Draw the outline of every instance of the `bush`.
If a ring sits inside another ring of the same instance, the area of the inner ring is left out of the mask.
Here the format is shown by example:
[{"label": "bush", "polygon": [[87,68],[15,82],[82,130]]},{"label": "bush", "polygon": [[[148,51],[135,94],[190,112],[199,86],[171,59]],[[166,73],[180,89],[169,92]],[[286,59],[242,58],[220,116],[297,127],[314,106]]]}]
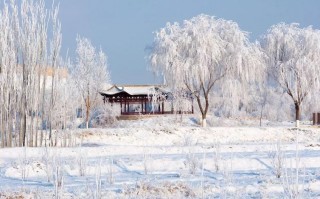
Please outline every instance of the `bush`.
[{"label": "bush", "polygon": [[91,120],[91,126],[94,127],[105,127],[116,126],[117,124],[117,116],[119,116],[119,115],[116,110],[117,110],[115,106],[110,104],[104,104],[95,110],[93,116]]}]

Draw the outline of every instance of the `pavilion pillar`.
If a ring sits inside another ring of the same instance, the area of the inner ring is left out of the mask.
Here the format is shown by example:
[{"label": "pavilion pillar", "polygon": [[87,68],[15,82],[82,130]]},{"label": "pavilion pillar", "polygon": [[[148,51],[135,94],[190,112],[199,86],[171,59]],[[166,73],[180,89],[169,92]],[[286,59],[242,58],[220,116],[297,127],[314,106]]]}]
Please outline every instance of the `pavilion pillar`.
[{"label": "pavilion pillar", "polygon": [[147,112],[147,108],[146,110],[147,106],[146,107],[147,102],[145,98],[144,102],[145,106],[145,115]]},{"label": "pavilion pillar", "polygon": [[194,114],[194,110],[193,101],[192,99],[192,114]]},{"label": "pavilion pillar", "polygon": [[162,114],[164,114],[164,102],[162,102]]},{"label": "pavilion pillar", "polygon": [[128,100],[127,107],[127,113],[129,113],[129,106],[130,108],[129,104],[130,104]]},{"label": "pavilion pillar", "polygon": [[145,112],[144,111],[143,101],[141,99],[141,113]]},{"label": "pavilion pillar", "polygon": [[123,112],[122,107],[122,100],[120,100],[120,104],[121,114],[121,116]]},{"label": "pavilion pillar", "polygon": [[172,102],[171,100],[171,114],[175,113],[174,112],[173,100]]}]

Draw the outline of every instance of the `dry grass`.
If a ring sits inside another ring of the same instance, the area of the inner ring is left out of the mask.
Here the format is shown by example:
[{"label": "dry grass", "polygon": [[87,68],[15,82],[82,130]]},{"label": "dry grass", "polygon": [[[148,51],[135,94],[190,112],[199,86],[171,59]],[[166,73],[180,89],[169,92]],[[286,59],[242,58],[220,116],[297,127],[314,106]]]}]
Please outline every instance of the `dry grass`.
[{"label": "dry grass", "polygon": [[128,188],[124,191],[124,195],[131,197],[138,198],[194,198],[197,196],[196,195],[192,189],[187,184],[180,182],[182,183],[172,183],[168,182],[157,185],[151,184],[153,183],[140,182],[133,188]]}]

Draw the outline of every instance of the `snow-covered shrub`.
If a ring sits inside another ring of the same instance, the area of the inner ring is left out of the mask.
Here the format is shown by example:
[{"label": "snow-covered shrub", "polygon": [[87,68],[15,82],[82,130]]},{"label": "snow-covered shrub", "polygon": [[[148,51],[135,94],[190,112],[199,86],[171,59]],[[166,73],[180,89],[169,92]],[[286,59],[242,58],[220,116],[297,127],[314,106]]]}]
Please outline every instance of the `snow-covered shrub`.
[{"label": "snow-covered shrub", "polygon": [[[282,186],[283,186],[285,197],[293,199],[304,198],[303,196],[304,188],[303,190],[304,183],[300,179],[302,176],[299,166],[299,160],[295,159],[293,163],[290,159],[290,164],[286,166],[283,170]],[[297,165],[292,165],[295,164]]]},{"label": "snow-covered shrub", "polygon": [[63,190],[63,185],[64,187],[63,180],[63,165],[62,161],[59,157],[55,157],[53,161],[53,175],[54,193],[54,198],[57,199],[63,198],[62,194]]},{"label": "snow-covered shrub", "polygon": [[200,160],[197,158],[195,153],[193,153],[190,149],[189,152],[186,156],[186,159],[184,163],[187,168],[188,168],[189,174],[194,175],[195,175],[197,170],[200,169],[201,165]]},{"label": "snow-covered shrub", "polygon": [[200,170],[201,164],[199,160],[194,152],[194,148],[197,143],[197,139],[196,139],[191,135],[185,135],[183,136],[182,145],[184,147],[186,147],[185,156],[186,158],[184,162],[185,167],[188,169],[189,174],[190,174],[194,175],[199,168]]},{"label": "snow-covered shrub", "polygon": [[203,156],[201,166],[201,186],[200,184],[201,192],[201,198],[204,198],[204,180],[205,178],[204,173],[204,169],[206,157],[206,153],[203,153]]},{"label": "snow-covered shrub", "polygon": [[24,146],[22,156],[19,155],[18,164],[19,164],[18,167],[20,171],[21,176],[21,180],[24,181],[28,176],[28,166],[30,163],[30,161],[27,156],[27,148],[25,147]]},{"label": "snow-covered shrub", "polygon": [[28,192],[23,190],[14,192],[10,190],[11,191],[4,190],[6,191],[1,191],[0,194],[0,198],[3,199],[16,199],[33,198],[37,198],[37,193],[26,193]]},{"label": "snow-covered shrub", "polygon": [[218,172],[220,170],[221,158],[221,146],[219,142],[215,142],[217,143],[214,143],[213,148],[214,146],[213,160],[214,158],[214,167],[216,172]]},{"label": "snow-covered shrub", "polygon": [[51,181],[53,166],[52,164],[53,158],[52,148],[46,147],[44,147],[42,151],[42,157],[41,159],[44,164],[45,168],[44,169],[46,173],[47,177],[47,182],[50,182]]},{"label": "snow-covered shrub", "polygon": [[150,173],[151,167],[150,163],[151,159],[149,152],[144,148],[143,153],[143,164],[144,174],[146,175]]},{"label": "snow-covered shrub", "polygon": [[96,167],[95,174],[95,191],[94,196],[95,194],[95,199],[99,199],[102,198],[102,187],[101,172],[101,159],[100,162]]},{"label": "snow-covered shrub", "polygon": [[85,176],[87,171],[87,154],[80,149],[80,152],[79,150],[77,160],[79,175],[81,176]]},{"label": "snow-covered shrub", "polygon": [[273,171],[277,178],[279,178],[283,175],[282,174],[284,163],[285,158],[284,155],[280,141],[278,141],[275,147],[275,148],[269,155],[271,159],[271,163],[272,165]]},{"label": "snow-covered shrub", "polygon": [[196,139],[191,135],[184,135],[183,137],[182,146],[189,147],[197,144],[197,139]]},{"label": "snow-covered shrub", "polygon": [[225,160],[223,163],[222,173],[225,185],[229,185],[233,184],[233,173],[232,169],[233,171],[233,166],[232,159],[228,160]]},{"label": "snow-covered shrub", "polygon": [[306,198],[304,186],[306,186],[306,180],[305,178],[306,174],[305,167],[303,170],[301,167],[300,155],[299,154],[300,151],[298,147],[299,140],[298,139],[298,132],[296,129],[296,141],[295,146],[296,144],[294,159],[287,160],[285,163],[284,167],[283,172],[282,184],[286,198],[296,199],[301,198]]},{"label": "snow-covered shrub", "polygon": [[197,198],[197,197],[193,189],[188,185],[186,183],[180,182],[173,183],[169,182],[165,182],[160,184],[155,184],[153,181],[152,183],[148,182],[138,182],[134,188],[126,187],[124,190],[124,195],[128,197],[129,198],[178,198]]},{"label": "snow-covered shrub", "polygon": [[236,191],[237,191],[234,185],[233,166],[233,164],[232,159],[228,159],[223,161],[221,171],[222,176],[222,180],[219,182],[220,194],[222,197],[223,198],[236,198]]},{"label": "snow-covered shrub", "polygon": [[114,166],[114,161],[112,157],[110,157],[107,164],[108,164],[107,169],[107,182],[111,185],[115,182],[114,175],[114,171],[113,164]]},{"label": "snow-covered shrub", "polygon": [[94,127],[105,127],[116,126],[118,121],[117,118],[120,114],[118,110],[120,110],[120,108],[115,104],[113,104],[107,103],[99,107],[94,111],[91,121],[91,125]]}]

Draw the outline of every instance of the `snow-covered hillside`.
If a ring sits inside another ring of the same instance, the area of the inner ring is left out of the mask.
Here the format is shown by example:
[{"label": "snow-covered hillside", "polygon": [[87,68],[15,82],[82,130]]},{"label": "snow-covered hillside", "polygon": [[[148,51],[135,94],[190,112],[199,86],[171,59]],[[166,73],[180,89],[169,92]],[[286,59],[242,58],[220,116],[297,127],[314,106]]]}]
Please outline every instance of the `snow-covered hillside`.
[{"label": "snow-covered hillside", "polygon": [[[161,116],[132,121],[119,121],[119,128],[89,129],[74,130],[73,135],[77,141],[77,146],[70,148],[12,148],[0,149],[0,198],[5,198],[13,196],[22,196],[26,198],[217,198],[275,198],[290,197],[290,194],[304,198],[315,198],[320,197],[320,132],[318,128],[306,125],[299,129],[295,129],[293,124],[271,123],[264,122],[264,127],[258,127],[259,122],[255,121],[245,122],[238,120],[220,120],[216,118],[209,120],[215,127],[202,128],[197,126],[193,117],[184,116],[181,120],[180,116]],[[226,127],[228,123],[231,127]]]}]

